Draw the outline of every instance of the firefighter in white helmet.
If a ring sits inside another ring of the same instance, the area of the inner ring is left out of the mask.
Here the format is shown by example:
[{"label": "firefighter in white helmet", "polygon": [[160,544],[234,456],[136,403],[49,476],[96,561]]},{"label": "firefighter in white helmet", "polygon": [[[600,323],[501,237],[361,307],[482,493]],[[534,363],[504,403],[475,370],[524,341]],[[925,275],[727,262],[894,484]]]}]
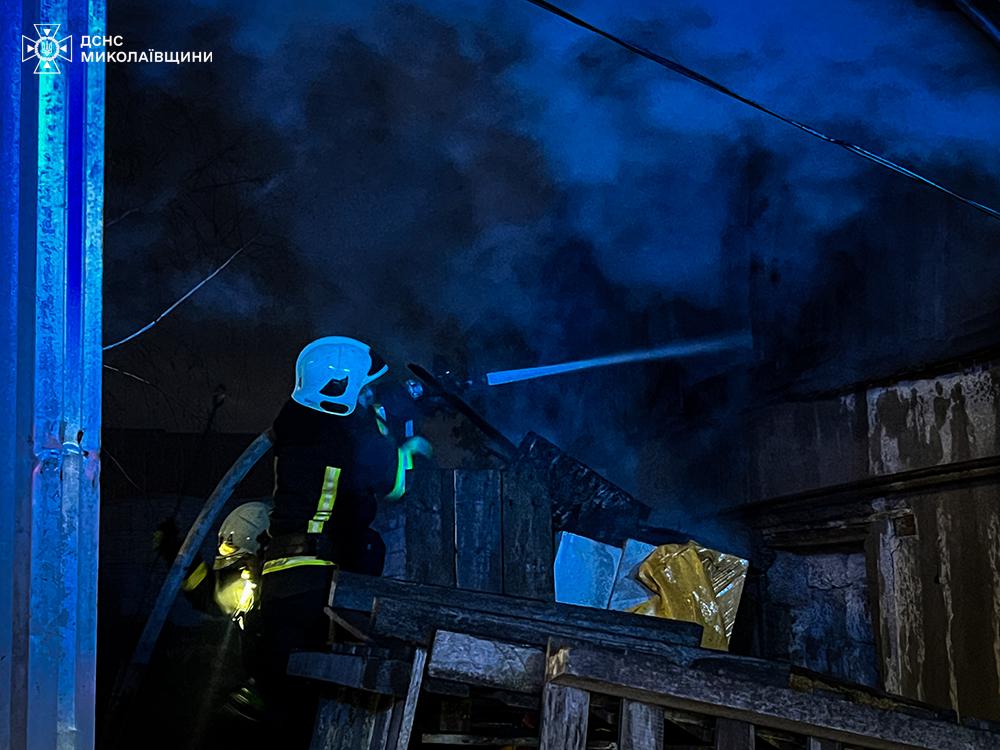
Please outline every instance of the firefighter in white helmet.
[{"label": "firefighter in white helmet", "polygon": [[254,606],[263,563],[263,551],[269,539],[271,502],[250,502],[239,506],[226,517],[219,529],[217,551],[213,566],[215,577],[214,598],[219,607],[243,627],[244,619]]},{"label": "firefighter in white helmet", "polygon": [[[252,609],[263,563],[263,550],[268,540],[269,515],[272,506],[270,501],[254,501],[240,504],[224,520],[219,528],[216,553],[212,563],[201,560],[192,563],[180,587],[187,598],[196,608],[208,611],[213,609],[213,603],[242,627],[245,615]],[[154,536],[154,546],[168,564],[172,562],[181,546],[177,530],[172,518],[162,523]]]},{"label": "firefighter in white helmet", "polygon": [[[329,636],[329,621],[324,613],[333,567],[380,576],[386,551],[381,538],[371,527],[380,498],[400,498],[405,488],[405,474],[416,454],[429,455],[429,445],[421,438],[411,438],[398,445],[383,409],[375,401],[371,384],[386,373],[389,367],[367,344],[352,338],[333,336],[316,340],[303,348],[296,362],[294,390],[272,425],[275,483],[270,521],[270,541],[265,551],[260,587],[258,680],[265,702],[295,712],[300,708],[290,697],[290,685],[283,685],[288,656],[295,649],[321,648]],[[295,739],[285,734],[287,747],[295,747]]]}]

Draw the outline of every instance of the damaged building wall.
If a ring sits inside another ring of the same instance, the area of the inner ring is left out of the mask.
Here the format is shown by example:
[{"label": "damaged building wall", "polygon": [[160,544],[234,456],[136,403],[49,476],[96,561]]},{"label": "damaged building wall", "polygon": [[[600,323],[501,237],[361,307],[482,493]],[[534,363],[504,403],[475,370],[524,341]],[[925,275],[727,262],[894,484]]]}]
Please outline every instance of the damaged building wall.
[{"label": "damaged building wall", "polygon": [[[769,654],[812,668],[867,682],[876,676],[889,691],[982,718],[1000,718],[1000,495],[1000,367],[994,364],[867,388],[861,392],[775,406],[756,414],[752,454],[751,503],[745,515],[756,529],[757,555],[766,568],[762,618]],[[823,588],[834,580],[845,587]]]},{"label": "damaged building wall", "polygon": [[984,369],[904,383],[888,387],[870,389],[867,395],[870,468],[871,474],[882,475],[942,464],[1000,455],[1000,409],[997,404],[1000,391],[1000,367]]},{"label": "damaged building wall", "polygon": [[[972,484],[906,497],[903,506],[912,515],[881,523],[875,532],[878,610],[885,684],[892,690],[976,716],[998,718],[1000,710],[1000,477],[980,479]],[[987,465],[1000,455],[1000,367],[993,366],[871,390],[868,395],[870,466],[875,476],[936,467],[952,467],[974,462]]]},{"label": "damaged building wall", "polygon": [[1000,597],[996,576],[1000,566],[1000,519],[996,485],[961,489],[906,500],[913,513],[912,523],[883,523],[877,531],[877,594],[880,617],[879,628],[886,688],[897,692],[978,717],[997,717],[1000,688]]},{"label": "damaged building wall", "polygon": [[848,394],[829,399],[786,403],[760,410],[751,416],[751,440],[753,448],[750,464],[749,499],[753,501],[787,494],[812,488],[838,484],[865,477],[868,468],[867,443],[868,430],[864,394]]},{"label": "damaged building wall", "polygon": [[770,653],[786,655],[793,663],[821,673],[833,675],[865,685],[876,686],[879,680],[874,633],[865,571],[866,561],[862,551],[847,553],[833,552],[804,555],[787,552],[778,552],[766,575],[766,592],[768,607],[765,636]]}]

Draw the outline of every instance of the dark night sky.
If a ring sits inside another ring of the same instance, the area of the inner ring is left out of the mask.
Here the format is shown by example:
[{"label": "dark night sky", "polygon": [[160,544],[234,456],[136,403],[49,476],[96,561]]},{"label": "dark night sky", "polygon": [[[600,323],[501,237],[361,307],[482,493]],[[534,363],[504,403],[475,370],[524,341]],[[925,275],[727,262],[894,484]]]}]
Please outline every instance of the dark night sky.
[{"label": "dark night sky", "polygon": [[[737,415],[773,385],[807,388],[841,385],[996,342],[991,323],[1000,307],[999,223],[626,53],[520,1],[428,2],[416,4],[165,2],[148,9],[111,1],[109,28],[134,49],[211,49],[215,62],[202,66],[110,66],[106,337],[114,341],[148,321],[244,242],[254,240],[247,252],[159,327],[108,355],[106,361],[155,382],[156,388],[107,372],[107,425],[199,430],[217,384],[230,396],[215,425],[220,431],[259,431],[287,395],[295,351],[314,336],[341,333],[369,339],[398,367],[409,360],[476,373],[661,344],[685,337],[752,329],[755,355],[591,372],[474,395],[474,403],[514,438],[538,430],[657,506],[726,502],[718,485],[698,479],[739,437]],[[995,206],[1000,203],[1000,53],[946,2],[597,2],[568,2],[574,12],[687,64],[787,114],[886,154]]]}]

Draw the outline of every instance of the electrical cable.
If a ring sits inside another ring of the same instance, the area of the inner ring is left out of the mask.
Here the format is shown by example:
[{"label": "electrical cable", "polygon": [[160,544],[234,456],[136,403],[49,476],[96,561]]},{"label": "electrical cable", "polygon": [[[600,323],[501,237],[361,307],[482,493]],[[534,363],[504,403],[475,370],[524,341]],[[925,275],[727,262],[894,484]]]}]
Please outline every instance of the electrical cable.
[{"label": "electrical cable", "polygon": [[1000,211],[978,202],[887,158],[852,143],[826,134],[810,126],[784,115],[740,94],[710,78],[684,65],[617,36],[594,25],[545,0],[528,0],[526,1],[573,24],[674,72],[779,120],[821,140],[840,147],[865,159],[945,194],[1000,221]]},{"label": "electrical cable", "polygon": [[257,239],[254,237],[240,247],[227,258],[224,262],[167,308],[155,319],[131,334],[115,342],[102,347],[102,351],[109,351],[138,337],[155,326],[175,309],[221,272]]}]

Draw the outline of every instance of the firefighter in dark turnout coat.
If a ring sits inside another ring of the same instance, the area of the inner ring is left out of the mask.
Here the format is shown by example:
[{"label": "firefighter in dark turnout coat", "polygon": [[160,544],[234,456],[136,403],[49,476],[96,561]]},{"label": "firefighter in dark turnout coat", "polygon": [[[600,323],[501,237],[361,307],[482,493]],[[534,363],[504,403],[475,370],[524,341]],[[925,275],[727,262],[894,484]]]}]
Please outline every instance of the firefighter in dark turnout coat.
[{"label": "firefighter in dark turnout coat", "polygon": [[368,400],[366,387],[389,369],[363,342],[344,337],[326,337],[307,345],[297,359],[295,389],[273,423],[275,484],[270,529],[271,539],[265,552],[260,588],[260,606],[256,614],[258,682],[265,705],[276,706],[278,715],[300,714],[310,730],[309,715],[290,703],[293,699],[284,678],[289,654],[296,649],[321,649],[329,634],[329,621],[323,612],[334,567],[374,575],[381,574],[386,550],[380,536],[370,528],[380,498],[400,498],[405,487],[405,470],[412,466],[413,453],[429,453],[426,441],[416,437],[398,447],[387,428],[384,411]]}]

